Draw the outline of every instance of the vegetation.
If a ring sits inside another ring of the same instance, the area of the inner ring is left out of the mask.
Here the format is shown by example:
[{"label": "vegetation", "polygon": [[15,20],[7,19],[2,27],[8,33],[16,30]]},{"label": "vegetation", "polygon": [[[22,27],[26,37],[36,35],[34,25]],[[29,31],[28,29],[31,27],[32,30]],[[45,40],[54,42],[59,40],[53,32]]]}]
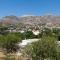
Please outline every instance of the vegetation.
[{"label": "vegetation", "polygon": [[4,49],[9,53],[10,52],[16,52],[18,48],[17,43],[20,42],[22,41],[20,40],[22,40],[20,36],[16,34],[10,33],[11,34],[4,35],[0,35],[0,47]]},{"label": "vegetation", "polygon": [[[17,44],[19,43],[17,42],[20,42],[26,38],[27,39],[32,39],[36,38],[41,40],[38,41],[28,45],[24,48],[22,53],[28,57],[33,59],[31,60],[45,60],[43,59],[50,60],[60,60],[60,44],[57,43],[57,41],[60,41],[60,29],[56,28],[51,29],[47,28],[45,28],[42,30],[40,30],[40,34],[38,35],[34,35],[32,31],[25,31],[24,33],[16,32],[10,32],[6,31],[7,29],[7,27],[1,27],[0,30],[0,49],[1,47],[3,51],[4,50],[8,53],[13,53],[17,52],[19,48]],[[6,56],[5,60],[9,60],[10,59],[11,60],[8,56],[8,58]]]},{"label": "vegetation", "polygon": [[32,31],[26,31],[24,34],[25,38],[28,39],[39,38],[41,36],[37,35],[34,35]]},{"label": "vegetation", "polygon": [[[43,60],[45,59],[50,60],[48,59],[53,60],[58,60],[60,59],[57,57],[59,53],[60,55],[59,51],[58,53],[59,48],[56,42],[56,39],[53,37],[47,36],[49,37],[45,36],[43,37],[42,38],[42,39],[37,42],[33,43],[32,44],[27,46],[26,48],[25,46],[24,52],[25,50],[25,54],[29,55],[27,56],[33,59],[31,60]],[[58,50],[57,51],[57,49],[58,49]],[[60,56],[59,55],[59,57],[60,57]]]}]

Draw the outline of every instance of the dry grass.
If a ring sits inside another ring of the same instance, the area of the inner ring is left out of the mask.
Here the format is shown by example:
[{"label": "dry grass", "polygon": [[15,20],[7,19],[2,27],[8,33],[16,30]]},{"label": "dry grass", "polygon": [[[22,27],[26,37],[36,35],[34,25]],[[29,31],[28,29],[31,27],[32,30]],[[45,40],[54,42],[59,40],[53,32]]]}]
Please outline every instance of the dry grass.
[{"label": "dry grass", "polygon": [[6,58],[13,60],[28,60],[28,58],[21,56],[17,56],[16,53],[4,55],[4,52],[0,52],[0,60],[6,60]]}]

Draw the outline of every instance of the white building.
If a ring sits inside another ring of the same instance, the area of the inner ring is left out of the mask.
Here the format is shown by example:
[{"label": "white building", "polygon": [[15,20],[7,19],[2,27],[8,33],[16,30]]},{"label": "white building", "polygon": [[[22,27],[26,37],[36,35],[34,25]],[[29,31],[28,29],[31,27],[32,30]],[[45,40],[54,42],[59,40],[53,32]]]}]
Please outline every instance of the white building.
[{"label": "white building", "polygon": [[39,30],[34,30],[32,31],[34,35],[39,35],[40,31],[39,33]]}]

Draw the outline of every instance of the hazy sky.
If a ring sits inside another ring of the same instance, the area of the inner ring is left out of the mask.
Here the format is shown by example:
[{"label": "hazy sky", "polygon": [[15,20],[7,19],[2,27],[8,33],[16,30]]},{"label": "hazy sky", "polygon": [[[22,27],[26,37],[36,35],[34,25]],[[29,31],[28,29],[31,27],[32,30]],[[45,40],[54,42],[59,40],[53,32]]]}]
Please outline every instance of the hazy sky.
[{"label": "hazy sky", "polygon": [[0,17],[8,15],[14,15],[18,16],[25,15],[42,15],[47,13],[51,13],[55,14],[60,15],[60,0],[0,0]]}]

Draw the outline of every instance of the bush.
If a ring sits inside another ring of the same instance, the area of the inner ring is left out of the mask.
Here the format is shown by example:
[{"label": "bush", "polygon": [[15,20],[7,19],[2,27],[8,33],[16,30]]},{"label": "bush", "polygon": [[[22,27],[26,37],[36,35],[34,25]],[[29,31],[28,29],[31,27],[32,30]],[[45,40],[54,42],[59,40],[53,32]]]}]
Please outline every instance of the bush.
[{"label": "bush", "polygon": [[27,55],[33,59],[31,60],[41,60],[48,59],[52,60],[52,59],[56,60],[57,59],[58,60],[57,55],[58,57],[58,53],[57,49],[59,49],[57,43],[56,44],[56,39],[53,37],[48,36],[48,37],[45,36],[43,37],[42,38],[40,41],[33,43],[32,44],[27,46],[24,50]]},{"label": "bush", "polygon": [[19,47],[17,45],[18,42],[21,42],[21,40],[20,36],[13,34],[7,34],[9,35],[4,36],[6,35],[1,35],[0,38],[0,44],[1,48],[6,49],[6,50],[8,53],[11,52],[16,52],[17,51]]}]

